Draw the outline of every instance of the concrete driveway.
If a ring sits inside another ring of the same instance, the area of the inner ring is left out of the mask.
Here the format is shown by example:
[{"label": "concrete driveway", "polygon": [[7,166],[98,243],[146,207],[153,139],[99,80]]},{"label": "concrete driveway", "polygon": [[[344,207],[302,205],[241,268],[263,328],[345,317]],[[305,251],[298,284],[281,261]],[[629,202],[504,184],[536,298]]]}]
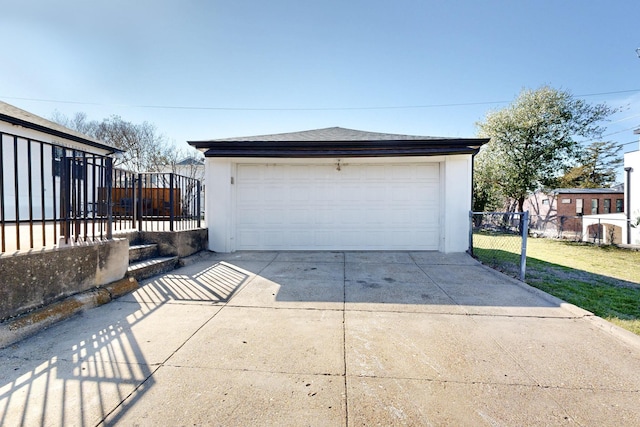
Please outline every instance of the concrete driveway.
[{"label": "concrete driveway", "polygon": [[432,252],[247,252],[227,255],[208,254],[191,265],[145,282],[138,291],[57,325],[0,352],[0,425],[95,425],[100,423],[130,425],[490,425],[553,425],[640,426],[640,339],[590,315],[478,264],[465,254],[444,255]]}]

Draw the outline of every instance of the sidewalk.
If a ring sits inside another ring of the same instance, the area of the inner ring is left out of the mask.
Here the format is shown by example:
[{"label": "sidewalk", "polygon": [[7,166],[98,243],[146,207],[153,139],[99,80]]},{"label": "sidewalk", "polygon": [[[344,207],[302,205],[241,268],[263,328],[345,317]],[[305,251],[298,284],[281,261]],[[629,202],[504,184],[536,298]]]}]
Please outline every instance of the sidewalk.
[{"label": "sidewalk", "polygon": [[465,254],[444,255],[436,252],[247,252],[210,256],[197,263],[147,281],[138,291],[61,323],[0,352],[0,425],[296,425],[565,425],[624,426],[640,425],[640,337],[621,331],[618,336],[602,328],[609,325],[585,312],[478,264]]}]

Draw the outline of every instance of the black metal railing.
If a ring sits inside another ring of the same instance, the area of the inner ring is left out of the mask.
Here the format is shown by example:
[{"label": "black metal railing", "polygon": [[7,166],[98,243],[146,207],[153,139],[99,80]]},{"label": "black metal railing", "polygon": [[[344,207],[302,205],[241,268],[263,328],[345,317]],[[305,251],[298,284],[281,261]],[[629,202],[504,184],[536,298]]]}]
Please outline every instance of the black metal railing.
[{"label": "black metal railing", "polygon": [[134,229],[141,231],[176,231],[200,228],[202,224],[202,190],[200,180],[171,173],[135,173],[114,169],[114,183],[112,191],[113,205],[114,230],[119,231]]},{"label": "black metal railing", "polygon": [[114,168],[112,158],[0,131],[0,239],[0,253],[37,249],[109,239],[117,231],[175,231],[199,228],[202,224],[202,190],[199,180],[170,173],[147,173],[139,174]]},{"label": "black metal railing", "polygon": [[110,237],[108,217],[99,215],[93,208],[101,203],[95,188],[111,181],[108,174],[112,167],[110,158],[84,151],[5,132],[0,132],[0,229],[0,253],[48,247],[65,243],[106,239]]}]

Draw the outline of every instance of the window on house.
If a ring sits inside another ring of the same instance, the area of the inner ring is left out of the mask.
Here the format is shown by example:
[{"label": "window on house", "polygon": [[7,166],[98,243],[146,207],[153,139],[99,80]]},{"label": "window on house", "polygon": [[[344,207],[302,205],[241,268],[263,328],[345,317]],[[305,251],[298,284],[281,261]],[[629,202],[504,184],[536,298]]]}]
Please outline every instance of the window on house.
[{"label": "window on house", "polygon": [[[63,160],[68,153],[65,153],[65,148],[57,146],[52,146],[52,173],[54,177],[61,177]],[[71,172],[72,178],[76,180],[84,180],[84,176],[86,167],[84,161],[79,157],[73,160]],[[77,156],[82,153],[74,151],[70,155]]]},{"label": "window on house", "polygon": [[591,202],[591,214],[593,215],[598,214],[598,199],[592,199]]},{"label": "window on house", "polygon": [[542,201],[542,205],[549,205],[549,200],[547,199],[543,199]]},{"label": "window on house", "polygon": [[561,203],[565,204],[569,204],[571,203],[571,199],[569,198],[563,198],[562,200],[561,198]]},{"label": "window on house", "polygon": [[64,156],[64,148],[56,146],[52,146],[52,172],[54,177],[61,177],[61,171],[62,159]]},{"label": "window on house", "polygon": [[604,199],[603,202],[603,213],[607,214],[611,213],[611,199]]},{"label": "window on house", "polygon": [[583,214],[583,199],[576,199],[576,214],[581,215]]},{"label": "window on house", "polygon": [[623,199],[616,199],[616,212],[622,212],[624,211],[623,206]]}]

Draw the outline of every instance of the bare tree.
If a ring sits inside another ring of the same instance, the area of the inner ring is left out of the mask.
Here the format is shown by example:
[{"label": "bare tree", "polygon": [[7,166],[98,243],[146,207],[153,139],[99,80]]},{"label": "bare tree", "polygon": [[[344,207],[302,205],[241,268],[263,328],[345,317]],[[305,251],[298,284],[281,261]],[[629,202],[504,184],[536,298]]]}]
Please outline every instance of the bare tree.
[{"label": "bare tree", "polygon": [[85,134],[120,149],[124,151],[122,158],[116,159],[113,165],[135,172],[157,172],[165,170],[171,159],[176,148],[168,142],[165,136],[159,133],[154,125],[146,121],[138,124],[127,121],[116,115],[106,118],[101,121],[89,121],[86,114],[82,112],[76,113],[71,119],[58,112],[54,112],[51,120],[69,128]]},{"label": "bare tree", "polygon": [[204,157],[202,153],[191,147],[187,148],[174,148],[174,150],[169,153],[168,162],[172,173],[177,174],[202,181],[204,180]]}]

